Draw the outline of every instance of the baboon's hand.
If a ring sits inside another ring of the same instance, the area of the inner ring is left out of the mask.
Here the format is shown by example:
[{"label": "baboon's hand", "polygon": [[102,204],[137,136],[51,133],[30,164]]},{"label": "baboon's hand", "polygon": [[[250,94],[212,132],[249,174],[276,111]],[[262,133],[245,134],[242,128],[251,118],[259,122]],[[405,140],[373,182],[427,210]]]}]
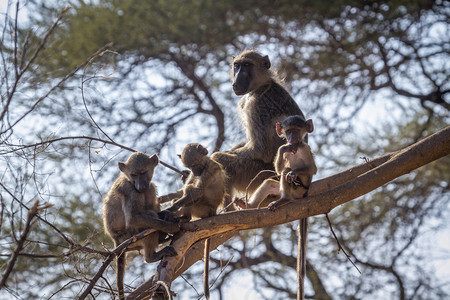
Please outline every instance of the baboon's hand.
[{"label": "baboon's hand", "polygon": [[179,222],[179,218],[172,212],[168,210],[165,210],[158,212],[158,217],[163,220],[168,222],[177,223]]},{"label": "baboon's hand", "polygon": [[292,201],[291,200],[283,198],[276,201],[271,202],[267,207],[270,211],[274,211],[280,207],[285,205]]},{"label": "baboon's hand", "polygon": [[238,207],[242,209],[246,209],[246,204],[244,200],[244,197],[241,198],[235,197],[233,201],[233,204]]},{"label": "baboon's hand", "polygon": [[290,172],[286,174],[286,179],[288,183],[292,183],[296,181],[297,177],[297,175],[295,171],[290,171]]},{"label": "baboon's hand", "polygon": [[182,179],[183,184],[185,184],[191,172],[189,169],[186,169],[181,171],[183,174],[181,179]]}]

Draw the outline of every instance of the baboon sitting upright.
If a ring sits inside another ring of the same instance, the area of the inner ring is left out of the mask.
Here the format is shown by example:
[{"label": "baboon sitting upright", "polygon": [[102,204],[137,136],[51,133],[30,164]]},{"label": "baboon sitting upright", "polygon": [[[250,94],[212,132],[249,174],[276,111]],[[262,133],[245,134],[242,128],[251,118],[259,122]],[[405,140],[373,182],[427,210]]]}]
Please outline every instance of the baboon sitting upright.
[{"label": "baboon sitting upright", "polygon": [[[160,220],[157,213],[161,210],[156,197],[156,189],[152,181],[154,170],[159,161],[158,157],[154,155],[150,157],[144,153],[138,152],[132,154],[125,163],[121,162],[118,165],[121,173],[103,199],[103,220],[105,232],[109,235],[114,242],[115,247],[134,235],[144,230],[152,228],[162,230],[173,233],[179,230],[178,225]],[[148,263],[159,260],[164,256],[177,255],[172,246],[167,246],[158,252],[155,251],[158,246],[159,232],[153,232],[144,238],[130,245],[128,250],[137,249],[143,249],[144,261]],[[117,283],[119,299],[123,299],[123,282],[125,266],[126,251],[117,256]]]},{"label": "baboon sitting upright", "polygon": [[[180,210],[183,218],[189,220],[193,217],[198,218],[204,218],[216,215],[218,208],[223,202],[225,196],[225,184],[226,176],[220,164],[213,160],[207,156],[208,150],[198,143],[191,143],[185,147],[181,156],[182,161],[185,167],[189,168],[191,172],[185,183],[182,197],[176,200],[167,211],[176,212]],[[206,238],[204,252],[204,293],[207,300],[210,298],[209,285],[209,254],[210,240]]]},{"label": "baboon sitting upright", "polygon": [[[227,193],[231,195],[234,190],[244,193],[251,180],[263,169],[274,170],[273,161],[279,147],[283,144],[283,140],[278,136],[274,129],[277,122],[282,122],[287,116],[296,115],[304,116],[298,105],[289,94],[274,77],[270,70],[271,64],[268,56],[264,56],[252,50],[246,50],[232,60],[231,73],[233,91],[237,95],[243,95],[237,106],[238,114],[246,135],[247,141],[236,145],[230,151],[213,153],[212,158],[223,166],[227,174]],[[249,188],[250,195],[268,176],[259,176]]]},{"label": "baboon sitting upright", "polygon": [[181,156],[182,161],[185,167],[189,168],[191,172],[183,188],[183,195],[172,204],[167,210],[171,212],[181,211],[182,216],[189,221],[191,217],[200,218],[210,217],[216,215],[217,209],[223,202],[225,194],[225,189],[224,185],[226,177],[221,165],[207,156],[208,150],[198,143],[191,143],[185,147]]}]

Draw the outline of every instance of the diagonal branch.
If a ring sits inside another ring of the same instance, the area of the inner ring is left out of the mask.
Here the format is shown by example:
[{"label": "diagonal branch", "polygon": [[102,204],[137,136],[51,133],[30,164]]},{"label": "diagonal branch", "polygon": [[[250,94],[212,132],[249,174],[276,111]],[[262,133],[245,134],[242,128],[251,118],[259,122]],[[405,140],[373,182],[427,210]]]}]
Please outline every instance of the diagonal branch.
[{"label": "diagonal branch", "polygon": [[[169,286],[172,281],[201,257],[202,248],[195,245],[195,252],[189,251],[192,245],[203,239],[212,237],[210,250],[232,237],[236,231],[274,226],[311,216],[328,213],[334,208],[363,195],[375,189],[400,176],[440,158],[450,154],[450,125],[423,140],[404,149],[383,156],[340,173],[315,182],[310,187],[310,196],[299,201],[294,201],[273,212],[266,208],[254,209],[225,213],[217,216],[183,224],[182,229],[186,232],[180,236],[172,244],[179,255],[172,257],[167,257],[161,262],[157,272],[153,278],[145,282],[129,295],[129,299],[135,299],[138,293],[152,286],[153,280],[166,282]],[[221,235],[222,237],[214,238]]]},{"label": "diagonal branch", "polygon": [[49,207],[46,203],[44,206],[39,207],[39,201],[36,201],[29,211],[28,210],[27,218],[24,229],[21,235],[19,240],[17,242],[17,246],[10,259],[7,267],[0,281],[0,289],[6,287],[6,282],[10,274],[13,269],[17,259],[24,247],[24,244],[27,238],[31,228],[31,223],[33,219],[37,215],[39,210],[45,209]]}]

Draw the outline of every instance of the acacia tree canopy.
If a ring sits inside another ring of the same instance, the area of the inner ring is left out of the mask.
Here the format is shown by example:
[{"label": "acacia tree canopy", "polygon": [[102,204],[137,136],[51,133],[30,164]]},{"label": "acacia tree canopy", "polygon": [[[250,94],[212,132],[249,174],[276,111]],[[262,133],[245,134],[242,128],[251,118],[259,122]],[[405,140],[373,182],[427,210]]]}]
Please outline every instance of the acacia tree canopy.
[{"label": "acacia tree canopy", "polygon": [[[102,233],[100,199],[118,173],[116,162],[128,156],[130,149],[159,154],[162,160],[181,168],[176,155],[188,142],[200,142],[213,151],[227,149],[244,138],[234,107],[238,98],[232,95],[228,72],[231,57],[244,49],[253,48],[269,55],[274,68],[306,115],[314,120],[316,129],[309,139],[317,160],[320,179],[357,165],[362,157],[370,159],[405,148],[446,127],[449,122],[448,1],[344,1],[255,1],[70,1],[53,3],[35,0],[18,4],[19,12],[27,12],[26,22],[15,17],[14,6],[2,18],[0,85],[1,91],[0,164],[4,170],[1,182],[1,237],[4,241],[0,259],[2,270],[2,292],[24,298],[74,297],[86,291],[87,283],[97,273],[112,244]],[[441,159],[402,176],[355,200],[335,208],[329,216],[342,245],[365,275],[354,275],[353,266],[342,257],[322,215],[312,218],[309,240],[307,279],[307,296],[318,298],[443,298],[448,292],[436,272],[436,253],[428,249],[433,235],[445,226],[448,212],[449,157]],[[229,288],[249,278],[245,288],[265,299],[273,299],[274,295],[294,298],[296,242],[294,222],[279,226],[228,233],[215,240],[219,250],[211,253],[211,276],[216,278],[212,293],[222,297],[234,292]],[[189,287],[181,280],[172,281],[172,289],[178,293],[200,297],[200,270],[195,266],[197,243],[186,255],[182,269],[177,269],[189,283]],[[143,265],[137,260],[129,262],[126,277],[130,292],[155,273],[155,265]],[[178,175],[160,166],[154,177],[161,194],[181,186]],[[114,284],[113,269],[105,265],[106,271],[91,292],[97,297],[108,297]],[[266,212],[234,212],[242,221]],[[210,220],[201,220],[188,225],[208,231]],[[47,281],[45,290],[37,289],[43,277]],[[445,146],[426,148],[432,155]],[[217,217],[225,229],[227,215]],[[333,177],[333,186],[343,183]],[[367,181],[356,189],[368,188]],[[305,212],[306,203],[298,212]],[[67,5],[72,7],[61,15]]]}]

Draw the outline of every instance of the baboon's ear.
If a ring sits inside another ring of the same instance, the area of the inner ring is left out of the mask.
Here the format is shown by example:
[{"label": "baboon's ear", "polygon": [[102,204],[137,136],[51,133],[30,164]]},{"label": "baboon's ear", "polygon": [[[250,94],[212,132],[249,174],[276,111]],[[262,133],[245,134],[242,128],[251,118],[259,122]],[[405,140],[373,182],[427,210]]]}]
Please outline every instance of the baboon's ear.
[{"label": "baboon's ear", "polygon": [[202,145],[198,144],[197,147],[197,148],[201,154],[206,156],[208,154],[208,150],[204,147]]},{"label": "baboon's ear", "polygon": [[313,132],[314,128],[313,121],[310,119],[305,122],[307,132],[309,133]]},{"label": "baboon's ear", "polygon": [[156,165],[159,163],[159,159],[157,155],[155,154],[153,154],[150,158],[151,164]]},{"label": "baboon's ear", "polygon": [[267,54],[266,56],[263,57],[263,64],[266,69],[269,69],[271,67],[271,63],[269,58]]},{"label": "baboon's ear", "polygon": [[276,124],[276,131],[279,137],[280,136],[281,138],[282,134],[282,128],[280,123],[278,121]]},{"label": "baboon's ear", "polygon": [[125,163],[121,162],[119,162],[118,165],[119,169],[124,173],[126,173],[127,169],[127,167]]}]

